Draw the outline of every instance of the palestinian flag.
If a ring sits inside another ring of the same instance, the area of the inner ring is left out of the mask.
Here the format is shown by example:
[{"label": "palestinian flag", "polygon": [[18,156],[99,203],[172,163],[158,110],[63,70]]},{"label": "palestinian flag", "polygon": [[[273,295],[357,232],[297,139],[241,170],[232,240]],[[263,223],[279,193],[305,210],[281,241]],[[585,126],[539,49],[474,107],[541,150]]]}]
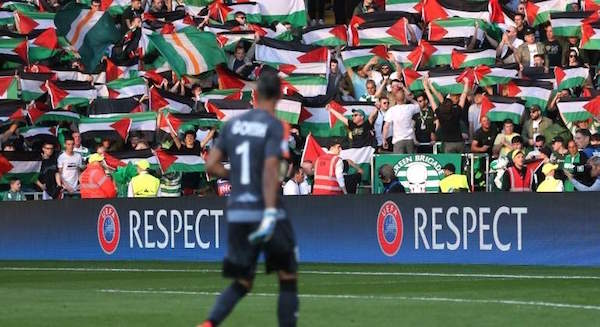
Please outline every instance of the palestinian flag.
[{"label": "palestinian flag", "polygon": [[28,34],[36,30],[45,30],[50,28],[55,29],[54,19],[55,15],[54,13],[40,12],[27,12],[15,11],[14,14],[15,27],[20,34]]},{"label": "palestinian flag", "polygon": [[220,47],[225,51],[232,53],[234,52],[240,41],[244,40],[251,43],[254,43],[255,33],[254,31],[241,31],[237,32],[223,32],[216,34],[216,39]]},{"label": "palestinian flag", "polygon": [[17,121],[26,119],[25,118],[26,113],[23,109],[27,106],[24,102],[16,100],[0,100],[0,124],[7,122]]},{"label": "palestinian flag", "polygon": [[54,74],[52,73],[26,73],[22,72],[20,75],[21,92],[21,96],[23,100],[28,102],[37,99],[46,93],[45,85],[46,81],[52,79]]},{"label": "palestinian flag", "polygon": [[[434,41],[430,42],[422,41],[420,47],[416,48],[410,58],[418,57],[419,53],[421,56],[421,60],[420,58],[421,65],[432,67],[436,66],[449,65],[452,63],[452,54],[454,50],[467,50],[462,46],[462,42],[451,41],[447,41]],[[416,55],[414,52],[419,52]]]},{"label": "palestinian flag", "polygon": [[283,98],[277,103],[276,108],[276,112],[275,110],[276,117],[293,125],[297,124],[299,119],[302,107],[302,103],[291,99]]},{"label": "palestinian flag", "polygon": [[325,62],[316,62],[312,63],[288,64],[282,64],[266,63],[267,66],[272,67],[280,71],[280,73],[284,75],[299,74],[326,74],[328,70],[328,64]]},{"label": "palestinian flag", "polygon": [[214,89],[210,91],[206,92],[201,95],[200,101],[204,103],[210,99],[214,99],[239,100],[250,101],[252,98],[252,91],[241,91],[243,90],[232,88],[234,89]]},{"label": "palestinian flag", "polygon": [[531,0],[526,3],[525,12],[526,18],[529,25],[534,27],[545,22],[549,21],[551,12],[564,12],[567,8],[567,4],[573,2],[569,0]]},{"label": "palestinian flag", "polygon": [[313,97],[326,94],[328,81],[323,75],[291,75],[282,79],[283,94],[291,95],[295,94],[299,94],[304,97]]},{"label": "palestinian flag", "polygon": [[550,21],[552,26],[553,32],[555,36],[566,37],[581,37],[581,27],[583,22],[590,16],[591,12],[552,12],[550,16]]},{"label": "palestinian flag", "polygon": [[173,172],[191,173],[192,172],[205,172],[205,162],[200,153],[196,154],[191,154],[187,152],[175,150],[169,151],[159,150],[154,153],[154,160],[148,160],[152,163],[156,162],[159,166],[163,174]]},{"label": "palestinian flag", "polygon": [[476,81],[477,84],[481,86],[489,86],[502,84],[506,84],[512,79],[517,77],[518,73],[516,66],[512,67],[507,66],[505,67],[489,67],[484,65],[473,68],[473,70]]},{"label": "palestinian flag", "polygon": [[206,111],[210,113],[216,114],[217,118],[221,121],[227,121],[245,113],[249,110],[253,110],[253,107],[251,103],[247,101],[227,100],[208,100],[205,104]]},{"label": "palestinian flag", "polygon": [[524,112],[525,108],[520,99],[510,97],[494,96],[490,96],[484,95],[481,107],[481,116],[487,115],[490,120],[494,122],[501,122],[507,119],[512,120],[514,124],[520,124],[521,118]]},{"label": "palestinian flag", "polygon": [[446,19],[437,19],[430,22],[428,30],[428,41],[439,41],[444,39],[461,38],[471,38],[475,31],[475,20],[470,18],[455,17],[451,17]]},{"label": "palestinian flag", "polygon": [[17,1],[8,1],[0,3],[0,8],[7,10],[13,11],[34,12],[38,12],[39,8],[34,4],[23,1],[15,0]]},{"label": "palestinian flag", "polygon": [[54,69],[54,70],[47,71],[53,73],[53,80],[62,81],[74,81],[90,83],[90,76],[93,80],[93,75],[82,73],[78,71],[72,70],[62,70]]},{"label": "palestinian flag", "polygon": [[326,152],[312,135],[310,132],[306,137],[305,143],[303,149],[301,158],[300,163],[308,162],[315,163],[317,158],[322,155],[326,153]]},{"label": "palestinian flag", "polygon": [[347,33],[347,29],[345,25],[325,25],[319,26],[309,27],[303,30],[302,35],[302,40],[304,44],[331,47],[343,46],[347,45],[348,40]]},{"label": "palestinian flag", "polygon": [[274,63],[295,65],[305,63],[323,62],[328,63],[330,56],[329,50],[325,47],[321,47],[309,45],[304,45],[292,42],[280,41],[268,38],[262,38],[256,42],[255,53],[255,60],[267,63]]},{"label": "palestinian flag", "polygon": [[422,13],[422,17],[425,22],[428,23],[436,19],[443,19],[455,16],[464,18],[479,19],[486,21],[490,21],[490,7],[488,1],[472,1],[450,0],[423,0],[421,3]]},{"label": "palestinian flag", "polygon": [[147,149],[143,150],[120,151],[112,152],[105,152],[104,155],[105,162],[107,166],[113,169],[120,167],[125,166],[130,163],[134,165],[138,162],[142,160],[146,160],[150,163],[150,167],[153,171],[159,169],[157,161],[155,156],[151,149]]},{"label": "palestinian flag", "polygon": [[583,86],[585,82],[589,76],[589,69],[585,67],[567,68],[555,67],[554,72],[556,83],[557,89],[560,90],[579,87],[579,86]]},{"label": "palestinian flag", "polygon": [[507,97],[519,97],[524,100],[527,107],[534,105],[538,105],[543,110],[545,110],[551,94],[554,88],[553,83],[549,82],[532,80],[514,79],[507,84],[502,86],[508,91]]},{"label": "palestinian flag", "polygon": [[439,69],[435,70],[429,70],[429,78],[432,82],[434,87],[441,93],[446,94],[459,94],[463,92],[464,86],[460,81],[460,76],[465,70],[458,70]]},{"label": "palestinian flag", "polygon": [[25,127],[19,129],[19,134],[23,136],[25,140],[28,144],[32,144],[46,142],[57,143],[57,127],[37,127],[33,126],[31,127]]},{"label": "palestinian flag", "polygon": [[20,38],[0,38],[0,61],[4,60],[19,63],[28,63],[28,44],[26,39]]},{"label": "palestinian flag", "polygon": [[402,73],[403,79],[406,85],[409,90],[414,91],[424,90],[423,81],[423,77],[429,73],[426,71],[416,71],[412,69],[408,68],[403,68]]},{"label": "palestinian flag", "polygon": [[164,56],[171,67],[179,76],[188,75],[197,75],[214,69],[219,64],[228,62],[224,52],[219,46],[214,34],[207,32],[203,32],[187,30],[181,32],[169,34],[153,34],[148,36],[151,42],[159,51]]},{"label": "palestinian flag", "polygon": [[154,87],[151,87],[149,94],[149,106],[152,111],[158,111],[162,109],[168,109],[176,112],[183,113],[188,113],[192,111],[194,106],[194,101],[189,98]]},{"label": "palestinian flag", "polygon": [[409,42],[409,35],[407,27],[409,21],[404,17],[394,21],[385,21],[361,24],[355,29],[351,26],[352,33],[352,37],[349,43],[355,46],[393,45],[407,45]]},{"label": "palestinian flag", "polygon": [[86,139],[101,138],[109,138],[115,140],[121,139],[125,140],[130,132],[138,131],[154,137],[156,129],[156,113],[152,112],[141,112],[143,113],[123,114],[116,114],[104,117],[93,117],[95,118],[82,117],[79,123],[79,128],[82,138]]},{"label": "palestinian flag", "polygon": [[386,22],[390,27],[400,20],[405,19],[407,23],[413,30],[417,39],[421,39],[422,33],[420,25],[421,19],[419,14],[399,11],[378,11],[380,12],[365,13],[353,16],[349,23],[349,44],[353,44],[355,39],[357,39],[357,27],[367,24]]},{"label": "palestinian flag", "polygon": [[372,47],[368,46],[356,47],[348,47],[341,51],[341,56],[345,67],[351,68],[367,64],[374,56],[378,56],[384,60],[387,56],[387,48],[382,45]]},{"label": "palestinian flag", "polygon": [[13,12],[8,10],[2,9],[0,9],[0,26],[10,26],[15,24],[14,19]]},{"label": "palestinian flag", "polygon": [[256,82],[244,78],[238,75],[231,71],[227,68],[223,66],[219,65],[216,69],[218,79],[219,89],[236,89],[244,91],[250,91],[256,88]]},{"label": "palestinian flag", "polygon": [[285,1],[277,0],[254,0],[259,4],[263,25],[269,25],[275,22],[288,22],[296,28],[306,26],[307,18],[305,4],[303,0],[289,0]]},{"label": "palestinian flag", "polygon": [[218,120],[215,114],[206,112],[198,113],[183,114],[168,112],[162,112],[160,117],[158,129],[166,133],[170,133],[172,131],[176,133],[182,133],[191,130],[195,130],[202,127],[207,127],[209,128],[221,126],[222,122]]},{"label": "palestinian flag", "polygon": [[413,13],[421,13],[420,0],[385,0],[385,11],[399,11]]},{"label": "palestinian flag", "polygon": [[53,82],[49,80],[45,82],[45,87],[50,97],[52,108],[56,109],[59,108],[65,108],[73,106],[86,106],[97,97],[97,92],[95,88],[88,83],[82,82],[61,81]]},{"label": "palestinian flag", "polygon": [[459,68],[472,67],[482,65],[493,66],[496,61],[496,51],[491,49],[458,50],[454,49],[451,54],[451,67],[455,69]]},{"label": "palestinian flag", "polygon": [[29,115],[33,123],[39,126],[58,125],[58,123],[66,122],[67,123],[73,123],[77,124],[80,120],[80,115],[74,112],[67,111],[61,110],[53,110],[45,112],[39,110],[34,107],[28,110]]},{"label": "palestinian flag", "polygon": [[28,58],[30,62],[35,62],[48,59],[56,55],[59,47],[56,32],[54,28],[47,29],[36,37],[28,40]]},{"label": "palestinian flag", "polygon": [[415,50],[415,46],[410,45],[408,46],[392,46],[388,49],[388,53],[392,54],[397,62],[403,67],[415,67],[417,63],[412,61],[411,53]]},{"label": "palestinian flag", "polygon": [[42,158],[38,152],[18,152],[12,151],[8,152],[0,152],[0,184],[8,184],[12,178],[17,178],[21,180],[22,184],[27,185],[33,184],[37,179],[41,168]]},{"label": "palestinian flag", "polygon": [[352,113],[352,109],[362,109],[368,117],[372,111],[376,109],[373,103],[365,102],[343,102],[332,104],[328,101],[325,102],[306,104],[302,108],[299,119],[300,129],[302,136],[307,136],[310,132],[315,137],[321,138],[336,137],[344,137],[348,136],[348,131],[345,125],[333,117],[326,108],[332,105],[342,113],[345,117],[351,117]]},{"label": "palestinian flag", "polygon": [[[246,21],[249,23],[261,24],[262,20],[261,8],[257,2],[252,2],[240,1],[237,3],[233,3],[226,6],[231,10],[226,16],[226,21],[235,20],[234,14],[239,11],[243,12],[246,16]],[[216,1],[212,4],[220,2]]]},{"label": "palestinian flag", "polygon": [[18,77],[14,76],[0,76],[0,99],[18,99]]},{"label": "palestinian flag", "polygon": [[98,64],[108,46],[113,44],[119,41],[121,35],[109,13],[103,11],[91,10],[82,4],[71,3],[65,7],[56,14],[54,22],[59,36],[64,36],[74,49],[78,52],[85,67],[88,71],[92,71]]},{"label": "palestinian flag", "polygon": [[[140,76],[140,73],[138,65],[126,66],[118,66],[111,60],[107,58],[106,60],[105,79],[106,83],[122,78],[131,78]],[[150,72],[145,72],[148,73]]]},{"label": "palestinian flag", "polygon": [[600,117],[600,95],[595,97],[573,98],[561,99],[557,104],[559,110],[561,114],[566,122],[575,122],[589,120],[587,119]]},{"label": "palestinian flag", "polygon": [[125,114],[130,113],[145,112],[145,106],[141,103],[135,98],[110,99],[98,97],[91,103],[87,110],[88,116],[93,117],[97,117],[110,115],[117,114]]},{"label": "palestinian flag", "polygon": [[133,78],[119,79],[106,83],[106,86],[109,98],[116,99],[127,98],[135,96],[142,96],[147,94],[147,88],[145,79],[138,77]]},{"label": "palestinian flag", "polygon": [[600,50],[600,24],[583,24],[581,30],[582,28],[582,35],[580,44],[580,48],[588,50]]}]

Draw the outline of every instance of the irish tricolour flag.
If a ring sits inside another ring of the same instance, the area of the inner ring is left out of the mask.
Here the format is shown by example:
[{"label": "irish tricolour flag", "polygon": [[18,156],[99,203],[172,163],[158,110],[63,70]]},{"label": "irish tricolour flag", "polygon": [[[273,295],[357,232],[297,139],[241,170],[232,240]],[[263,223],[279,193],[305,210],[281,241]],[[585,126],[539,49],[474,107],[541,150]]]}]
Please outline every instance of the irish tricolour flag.
[{"label": "irish tricolour flag", "polygon": [[600,95],[595,97],[573,98],[562,100],[557,103],[558,108],[561,114],[565,121],[570,122],[574,122],[587,120],[593,117],[600,117]]},{"label": "irish tricolour flag", "polygon": [[518,98],[495,96],[484,96],[481,107],[481,114],[482,116],[486,115],[492,121],[497,122],[501,122],[507,119],[512,120],[514,124],[519,124],[525,108]]},{"label": "irish tricolour flag", "polygon": [[150,41],[167,61],[172,69],[180,76],[187,75],[197,75],[214,69],[218,64],[226,62],[227,60],[223,51],[218,44],[214,34],[208,32],[204,32],[189,30],[177,33],[167,34],[153,34],[149,36]]},{"label": "irish tricolour flag", "polygon": [[557,88],[560,90],[579,87],[579,86],[583,86],[589,75],[589,69],[585,67],[567,68],[555,67],[554,71]]},{"label": "irish tricolour flag", "polygon": [[82,4],[71,3],[57,13],[54,20],[58,35],[64,36],[76,51],[80,54],[83,63],[88,71],[93,70],[98,64],[108,46],[119,41],[121,35],[114,23],[108,12],[88,8]]}]

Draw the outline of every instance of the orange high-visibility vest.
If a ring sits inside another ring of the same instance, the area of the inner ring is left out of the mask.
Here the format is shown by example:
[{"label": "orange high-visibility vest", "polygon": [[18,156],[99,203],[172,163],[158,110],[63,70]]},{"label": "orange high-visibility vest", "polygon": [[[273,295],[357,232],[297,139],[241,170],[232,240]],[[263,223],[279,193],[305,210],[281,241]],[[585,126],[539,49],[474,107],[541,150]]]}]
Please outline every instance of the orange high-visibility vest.
[{"label": "orange high-visibility vest", "polygon": [[113,182],[106,174],[100,164],[92,163],[83,171],[80,177],[80,190],[82,198],[112,198],[116,197],[116,189]]},{"label": "orange high-visibility vest", "polygon": [[336,177],[335,170],[336,165],[340,159],[340,157],[335,155],[326,153],[317,158],[315,165],[314,181],[313,190],[313,195],[340,195],[344,193],[338,182]]},{"label": "orange high-visibility vest", "polygon": [[510,181],[511,185],[510,188],[510,192],[532,192],[532,184],[533,180],[532,175],[532,170],[525,167],[526,173],[524,177],[520,174],[518,170],[514,166],[507,169],[510,176]]}]

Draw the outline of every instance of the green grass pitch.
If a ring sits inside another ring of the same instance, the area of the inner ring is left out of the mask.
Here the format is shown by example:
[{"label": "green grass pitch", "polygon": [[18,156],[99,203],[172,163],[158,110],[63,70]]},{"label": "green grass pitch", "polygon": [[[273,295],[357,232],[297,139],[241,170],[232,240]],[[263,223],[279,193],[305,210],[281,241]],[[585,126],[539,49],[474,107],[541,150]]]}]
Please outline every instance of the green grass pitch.
[{"label": "green grass pitch", "polygon": [[[354,265],[302,264],[299,283],[301,297],[299,326],[600,326],[600,268],[446,265]],[[206,317],[215,300],[215,295],[230,282],[221,277],[219,264],[135,262],[60,262],[0,261],[0,326],[195,326]],[[253,293],[241,302],[222,326],[276,326],[276,307],[278,287],[275,275],[258,274]]]}]

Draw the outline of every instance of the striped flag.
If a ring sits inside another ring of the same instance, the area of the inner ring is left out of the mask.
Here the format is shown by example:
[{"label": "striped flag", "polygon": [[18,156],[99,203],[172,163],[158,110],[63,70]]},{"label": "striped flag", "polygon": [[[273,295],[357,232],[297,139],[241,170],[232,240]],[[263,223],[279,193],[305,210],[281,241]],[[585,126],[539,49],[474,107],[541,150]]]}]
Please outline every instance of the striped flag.
[{"label": "striped flag", "polygon": [[589,75],[589,69],[585,67],[567,68],[555,67],[554,72],[557,88],[559,90],[574,88],[581,86],[583,86]]},{"label": "striped flag", "polygon": [[526,3],[525,12],[526,18],[529,25],[534,27],[545,22],[549,21],[551,12],[565,12],[568,4],[574,1],[570,0],[531,0]]},{"label": "striped flag", "polygon": [[[378,33],[375,31],[362,31],[366,39],[389,38],[391,37],[397,40],[408,41],[409,35],[406,28],[410,27],[414,31],[416,39],[415,42],[421,38],[422,32],[420,25],[420,19],[418,15],[413,13],[394,11],[378,12],[366,13],[353,16],[349,24],[348,33],[348,44],[355,45],[359,44],[360,38],[360,29],[365,30],[377,28],[384,28]],[[398,44],[396,40],[393,44]],[[393,29],[390,27],[396,27]],[[406,44],[407,42],[401,43]]]},{"label": "striped flag", "polygon": [[[348,135],[348,131],[344,124],[336,120],[332,128],[330,126],[331,117],[327,107],[330,104],[328,100],[327,102],[307,104],[303,107],[299,118],[300,130],[304,137],[310,133],[315,137],[323,138],[334,137],[344,137]],[[338,105],[346,111],[341,113],[348,118],[352,115],[352,109],[362,109],[368,117],[372,111],[376,109],[373,103],[365,102],[340,102]]]},{"label": "striped flag", "polygon": [[0,9],[0,26],[8,26],[13,25],[15,24],[14,20],[14,16],[12,11],[7,10],[3,9]]},{"label": "striped flag", "polygon": [[46,93],[45,82],[53,77],[53,73],[29,73],[21,72],[20,74],[21,96],[23,101],[27,101],[27,102],[38,99],[41,96]]},{"label": "striped flag", "polygon": [[155,156],[151,149],[145,149],[143,150],[117,151],[115,152],[104,152],[104,158],[107,166],[113,169],[124,166],[128,165],[130,163],[134,165],[138,162],[142,160],[146,160],[150,163],[150,167],[153,171],[159,169],[157,161]]},{"label": "striped flag", "polygon": [[28,39],[28,61],[33,62],[49,59],[58,53],[58,40],[55,28],[48,28],[36,37]]},{"label": "striped flag", "polygon": [[54,22],[55,13],[39,12],[27,12],[15,11],[14,14],[15,27],[20,34],[28,34],[35,30],[45,30],[49,28],[56,29]]},{"label": "striped flag", "polygon": [[328,64],[325,62],[315,62],[311,63],[289,64],[282,64],[266,63],[266,65],[274,68],[280,71],[280,73],[284,75],[299,74],[325,74],[328,70]]},{"label": "striped flag", "polygon": [[581,30],[582,28],[582,35],[580,43],[580,48],[588,50],[600,50],[600,24],[583,24]]},{"label": "striped flag", "polygon": [[[387,57],[387,48],[383,45],[373,47],[369,46],[355,47],[347,47],[341,51],[341,55],[343,62],[344,66],[349,68],[364,65],[375,56],[383,57],[382,56]],[[385,61],[385,58],[381,59]]]},{"label": "striped flag", "polygon": [[24,109],[26,104],[21,101],[15,100],[0,100],[0,124],[7,122],[15,121],[20,120],[25,120],[25,113]]},{"label": "striped flag", "polygon": [[153,34],[149,36],[150,41],[166,59],[170,66],[179,76],[188,75],[197,75],[214,69],[219,64],[227,62],[224,52],[219,46],[213,33],[186,30],[181,32],[169,34]]},{"label": "striped flag", "polygon": [[558,109],[566,122],[573,122],[584,121],[596,117],[594,118],[600,117],[600,95],[595,97],[575,98],[570,98],[562,99],[557,102]]},{"label": "striped flag", "polygon": [[361,24],[356,29],[352,28],[352,38],[350,43],[354,46],[394,45],[407,45],[409,41],[409,34],[407,29],[408,21],[404,16],[396,21],[385,21]]},{"label": "striped flag", "polygon": [[85,5],[79,4],[71,3],[59,11],[56,15],[54,21],[57,30],[57,34],[65,37],[72,46],[79,54],[86,69],[90,71],[94,69],[98,64],[108,46],[119,41],[120,37],[120,33],[108,12],[88,9]]},{"label": "striped flag", "polygon": [[469,67],[473,67],[481,65],[492,66],[496,63],[496,51],[491,49],[458,50],[453,48],[451,55],[451,67],[455,69]]},{"label": "striped flag", "polygon": [[424,90],[423,79],[428,73],[427,71],[416,71],[412,69],[408,68],[403,68],[402,73],[403,79],[405,83],[409,90],[413,91]]},{"label": "striped flag", "polygon": [[62,82],[58,81],[54,82],[49,80],[45,82],[45,87],[50,97],[52,108],[56,109],[59,108],[66,108],[74,106],[86,106],[97,97],[97,90],[88,83],[83,82],[67,81]]},{"label": "striped flag", "polygon": [[[122,15],[124,11],[130,4],[130,0],[100,0],[100,10],[109,12],[111,16]],[[91,0],[80,0],[79,2],[84,4],[91,7]]]},{"label": "striped flag", "polygon": [[343,46],[347,45],[348,40],[347,33],[347,29],[345,25],[325,25],[319,26],[309,27],[303,30],[302,39],[304,44],[313,45],[331,47]]},{"label": "striped flag", "polygon": [[249,90],[243,91],[240,89],[233,88],[231,89],[214,89],[207,92],[201,94],[200,101],[204,103],[210,99],[218,99],[237,100],[241,100],[250,101],[252,98],[252,91]]},{"label": "striped flag", "polygon": [[0,38],[0,59],[13,62],[20,63],[28,63],[28,43],[26,39],[20,38]]},{"label": "striped flag", "polygon": [[87,111],[89,117],[94,117],[107,116],[107,115],[131,113],[142,112],[146,111],[143,105],[137,99],[133,98],[114,99],[104,98],[98,97],[91,103]]},{"label": "striped flag", "polygon": [[210,100],[205,103],[205,107],[207,112],[215,114],[220,121],[227,121],[240,115],[243,114],[249,110],[253,110],[251,103],[246,101],[228,100]]},{"label": "striped flag", "polygon": [[152,111],[158,111],[165,108],[171,110],[181,113],[190,113],[193,109],[194,105],[194,101],[187,97],[181,96],[177,94],[162,90],[153,86],[150,88],[149,97],[149,106]]},{"label": "striped flag", "polygon": [[[240,11],[244,13],[246,17],[246,22],[251,23],[260,24],[262,21],[262,17],[260,5],[256,2],[240,2],[236,3],[232,3],[226,6],[231,10],[227,14],[225,20],[234,20],[235,18],[234,16],[236,12]],[[220,1],[214,1],[213,5],[219,2]]]},{"label": "striped flag", "polygon": [[57,127],[41,127],[31,126],[29,127],[24,127],[19,129],[19,134],[23,136],[25,140],[28,144],[32,144],[44,142],[48,142],[55,143],[58,141],[56,131],[57,133]]},{"label": "striped flag", "polygon": [[534,105],[538,105],[544,111],[554,88],[553,83],[549,82],[532,80],[514,79],[502,87],[506,89],[508,97],[519,97],[524,100],[527,107]]},{"label": "striped flag", "polygon": [[130,132],[138,131],[153,137],[156,130],[156,113],[152,112],[142,112],[144,113],[122,114],[116,114],[104,117],[81,117],[79,124],[79,128],[82,138],[86,139],[103,138],[109,138],[114,140],[125,139]]},{"label": "striped flag", "polygon": [[42,158],[38,152],[18,152],[12,151],[8,152],[0,152],[0,184],[8,184],[12,178],[19,178],[24,185],[33,184],[37,179],[41,168]]},{"label": "striped flag", "polygon": [[450,0],[424,0],[421,2],[422,6],[422,16],[424,21],[428,23],[436,19],[443,19],[455,16],[456,17],[479,19],[486,21],[490,21],[490,7],[487,1],[472,1]]},{"label": "striped flag", "polygon": [[105,84],[106,92],[98,96],[108,97],[112,99],[116,99],[127,98],[135,96],[142,96],[147,94],[147,87],[145,79],[138,77],[132,78],[126,78],[114,80]]},{"label": "striped flag", "polygon": [[160,149],[154,152],[154,157],[147,161],[152,164],[158,164],[163,174],[174,172],[190,173],[191,172],[205,172],[205,161],[200,153],[196,154],[191,154],[188,152],[174,150],[166,151]]},{"label": "striped flag", "polygon": [[283,94],[289,95],[298,94],[304,97],[313,97],[325,94],[327,90],[327,85],[328,83],[327,78],[322,75],[291,75],[282,79],[282,88]]},{"label": "striped flag", "polygon": [[411,53],[415,50],[415,45],[409,45],[407,46],[392,46],[388,49],[388,53],[392,54],[397,62],[403,67],[415,67],[417,63],[412,61]]},{"label": "striped flag", "polygon": [[428,30],[428,41],[439,41],[444,39],[459,38],[471,38],[475,31],[475,20],[470,18],[455,17],[451,17],[446,19],[437,19],[430,22]]},{"label": "striped flag", "polygon": [[550,15],[550,20],[552,27],[553,32],[555,36],[568,37],[581,37],[581,27],[583,22],[587,21],[587,19],[591,14],[591,12],[552,12]]},{"label": "striped flag", "polygon": [[29,115],[32,121],[37,125],[47,125],[48,122],[52,123],[52,125],[56,125],[63,122],[69,123],[73,123],[77,124],[80,120],[80,115],[74,112],[67,111],[61,110],[53,110],[45,112],[36,112],[35,107],[29,109]]},{"label": "striped flag", "polygon": [[222,32],[216,34],[216,39],[219,45],[223,50],[228,52],[233,53],[239,42],[243,40],[253,43],[255,38],[255,31],[237,31],[235,32]]},{"label": "striped flag", "polygon": [[185,132],[191,130],[195,130],[202,127],[207,127],[209,128],[221,126],[222,122],[218,120],[215,114],[205,112],[184,114],[169,112],[162,112],[160,116],[158,129],[168,133],[172,131],[176,133]]},{"label": "striped flag", "polygon": [[269,25],[275,22],[288,22],[295,27],[301,27],[306,26],[307,18],[305,4],[303,0],[289,0],[285,1],[277,0],[254,0],[259,4],[263,23],[265,25]]},{"label": "striped flag", "polygon": [[524,112],[525,108],[520,99],[510,97],[492,96],[484,95],[481,106],[481,116],[486,115],[492,122],[501,122],[507,119],[512,120],[514,124],[520,124],[521,118]]},{"label": "striped flag", "polygon": [[461,74],[465,71],[461,69],[457,70],[439,69],[431,70],[428,72],[429,78],[435,88],[440,92],[444,94],[459,94],[463,92],[464,86],[460,81]]},{"label": "striped flag", "polygon": [[[255,59],[267,63],[273,63],[297,65],[297,64],[321,62],[328,63],[330,58],[329,50],[325,47],[298,44],[293,42],[281,41],[268,38],[262,38],[256,42],[255,54]],[[326,74],[326,70],[320,73]]]},{"label": "striped flag", "polygon": [[512,79],[517,77],[518,73],[516,66],[496,67],[491,68],[487,66],[483,65],[474,68],[473,70],[476,81],[477,84],[481,86],[489,86],[502,84],[506,84]]},{"label": "striped flag", "polygon": [[399,11],[413,13],[421,13],[420,0],[385,0],[385,7],[386,11]]},{"label": "striped flag", "polygon": [[238,89],[244,91],[251,91],[256,88],[256,81],[247,80],[231,71],[227,68],[221,65],[216,67],[217,78],[218,78],[219,89]]},{"label": "striped flag", "polygon": [[465,50],[461,42],[442,40],[444,41],[434,41],[430,42],[422,41],[420,42],[421,46],[420,55],[421,55],[420,64],[431,67],[435,66],[448,65],[452,64],[452,54],[453,50]]},{"label": "striped flag", "polygon": [[275,110],[276,117],[293,125],[297,124],[299,119],[302,107],[302,103],[288,98],[284,98],[279,100],[276,106],[276,112]]},{"label": "striped flag", "polygon": [[18,80],[17,76],[11,75],[13,76],[0,76],[0,99],[18,99]]}]

